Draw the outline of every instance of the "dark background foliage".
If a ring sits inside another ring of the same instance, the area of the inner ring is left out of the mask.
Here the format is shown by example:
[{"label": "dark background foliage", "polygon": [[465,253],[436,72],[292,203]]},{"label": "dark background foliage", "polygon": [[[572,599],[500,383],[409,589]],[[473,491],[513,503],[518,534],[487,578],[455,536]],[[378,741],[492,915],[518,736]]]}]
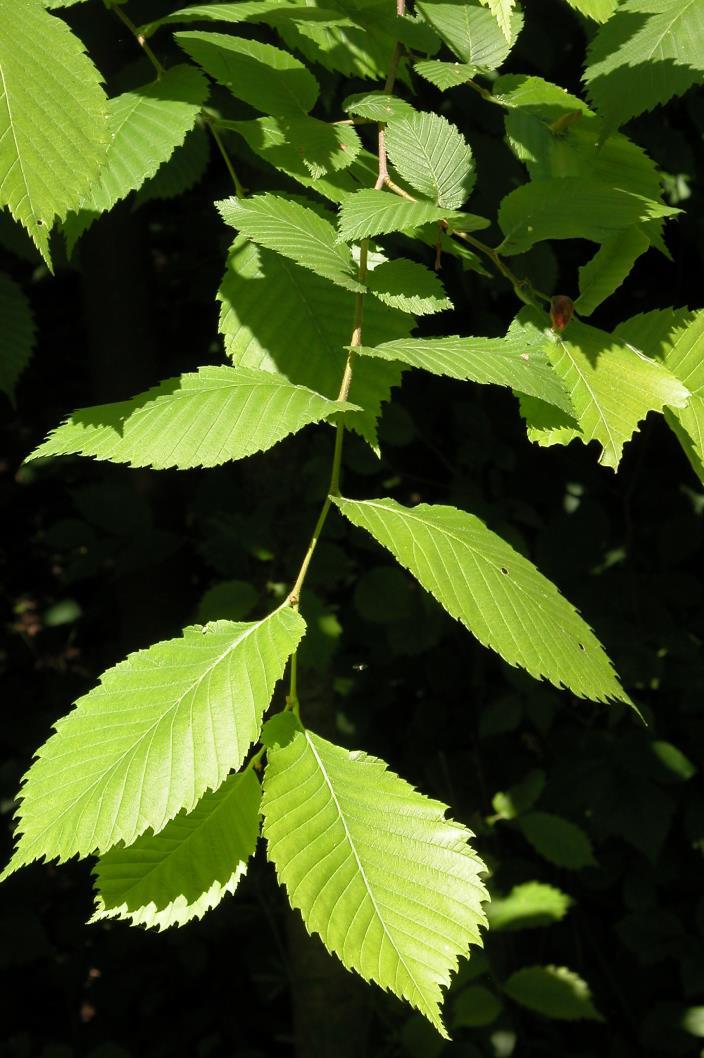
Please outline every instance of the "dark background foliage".
[{"label": "dark background foliage", "polygon": [[[485,952],[463,967],[446,1007],[470,980],[498,993],[508,974],[526,964],[566,964],[587,979],[604,1022],[552,1022],[509,1004],[489,1028],[458,1028],[446,1049],[420,1019],[326,961],[287,912],[270,867],[260,854],[238,893],[200,922],[159,936],[120,924],[84,925],[92,910],[88,865],[34,865],[2,886],[0,912],[4,1056],[8,1058],[258,1058],[265,1055],[472,1056],[613,1056],[699,1054],[698,1038],[680,1028],[683,1010],[704,1003],[702,864],[704,833],[703,574],[704,494],[670,431],[653,415],[628,447],[618,475],[597,466],[594,448],[538,449],[527,442],[515,401],[508,393],[408,373],[381,425],[381,462],[355,436],[347,440],[344,463],[346,493],[452,503],[480,514],[552,577],[595,627],[650,724],[643,728],[623,708],[595,706],[531,681],[480,647],[364,536],[333,516],[312,571],[304,608],[313,629],[301,683],[303,715],[344,742],[379,755],[474,829],[497,893],[525,880],[548,880],[575,901],[564,922],[535,930],[488,933]],[[333,438],[329,428],[311,429],[267,454],[216,471],[152,473],[79,460],[22,468],[23,456],[73,407],[124,397],[185,368],[220,359],[214,299],[229,239],[211,204],[231,190],[220,158],[213,155],[203,180],[180,198],[135,209],[130,201],[97,222],[82,241],[77,258],[50,277],[4,216],[0,220],[0,264],[26,286],[37,316],[40,342],[13,407],[1,407],[0,471],[3,718],[0,772],[3,858],[10,848],[12,801],[21,775],[55,719],[126,652],[171,635],[196,618],[264,611],[292,580],[324,493]],[[628,128],[664,169],[670,200],[687,211],[667,228],[673,262],[652,250],[594,320],[603,328],[653,306],[700,305],[704,101],[694,92]],[[539,806],[583,826],[594,845],[596,865],[575,872],[557,868],[536,854],[511,821],[493,821],[492,797],[537,768],[547,776]],[[471,209],[493,217],[499,199],[524,177],[503,143],[502,114],[463,88],[441,95],[418,81],[419,105],[448,114],[475,147],[479,178]],[[536,73],[576,91],[588,28],[557,0],[531,0],[526,28],[505,72]],[[457,308],[423,326],[431,333],[502,334],[518,306],[510,287],[445,260],[442,273]],[[137,49],[109,13],[89,4],[69,16],[115,89]],[[571,294],[589,247],[576,242],[540,247],[517,266],[543,289]],[[321,72],[326,106],[334,119],[343,97],[365,86]],[[271,187],[277,178],[250,155],[239,164],[247,187]],[[169,5],[133,2],[137,22]],[[655,740],[677,747],[690,763],[658,753]],[[220,589],[202,601],[208,589],[234,579],[252,586]]]}]

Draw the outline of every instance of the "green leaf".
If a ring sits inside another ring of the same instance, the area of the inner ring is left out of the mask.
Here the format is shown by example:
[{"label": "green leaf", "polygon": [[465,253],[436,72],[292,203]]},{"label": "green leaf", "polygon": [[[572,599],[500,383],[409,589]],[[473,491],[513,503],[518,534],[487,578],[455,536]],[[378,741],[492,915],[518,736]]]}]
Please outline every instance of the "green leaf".
[{"label": "green leaf", "polygon": [[241,135],[253,151],[271,165],[294,177],[308,183],[316,181],[329,172],[338,172],[350,166],[361,151],[361,142],[354,127],[331,124],[307,116],[279,117],[270,117],[249,121],[226,121],[218,124]]},{"label": "green leaf", "polygon": [[387,191],[363,189],[346,196],[343,200],[339,220],[339,238],[344,241],[355,241],[366,237],[396,232],[411,232],[426,223],[457,220],[465,231],[477,230],[488,226],[488,221],[470,214],[460,214],[426,201],[409,201]]},{"label": "green leaf", "polygon": [[604,138],[603,123],[580,98],[539,77],[510,75],[499,78],[494,85],[494,97],[507,108],[505,123],[508,142],[517,157],[525,164],[532,179],[577,178],[596,182],[653,200],[661,200],[661,175],[656,165],[641,148],[619,133]]},{"label": "green leaf", "polygon": [[292,260],[306,268],[348,290],[364,292],[365,288],[355,277],[356,271],[350,249],[338,242],[333,225],[312,210],[296,202],[271,194],[262,194],[243,200],[230,198],[217,204],[224,221],[237,229],[249,239]]},{"label": "green leaf", "polygon": [[252,769],[229,776],[217,790],[206,792],[192,811],[179,813],[157,835],[143,834],[132,846],[112,848],[100,858],[95,868],[96,909],[91,922],[112,918],[130,920],[133,924],[162,930],[170,926],[180,926],[199,918],[222,901],[226,894],[234,892],[254,852],[259,834],[260,785]]},{"label": "green leaf", "polygon": [[491,12],[481,5],[481,0],[466,0],[454,3],[419,0],[415,8],[461,61],[486,70],[498,69],[507,57],[523,26],[523,16],[516,7],[511,17],[511,41],[507,39]]},{"label": "green leaf", "polygon": [[492,1024],[502,1011],[502,1003],[493,992],[480,985],[475,985],[461,991],[456,997],[453,1005],[452,1028],[478,1028]]},{"label": "green leaf", "polygon": [[194,31],[175,33],[175,40],[210,76],[230,90],[234,96],[266,114],[299,116],[311,110],[317,99],[319,90],[317,82],[306,66],[287,52],[268,44],[218,33]]},{"label": "green leaf", "polygon": [[26,228],[49,267],[49,231],[56,219],[63,219],[71,209],[75,209],[97,176],[108,143],[107,102],[99,74],[79,41],[64,22],[47,12],[37,0],[0,0],[0,192],[0,207],[8,206],[12,216]]},{"label": "green leaf", "polygon": [[513,819],[533,806],[543,792],[546,779],[545,772],[541,769],[533,769],[520,782],[513,785],[505,792],[499,792],[492,798],[492,806],[497,814],[504,819]]},{"label": "green leaf", "polygon": [[586,444],[596,439],[601,447],[600,463],[615,470],[619,466],[624,444],[630,440],[642,419],[651,411],[661,412],[665,406],[684,408],[689,398],[689,392],[673,373],[630,346],[618,335],[613,336],[576,320],[571,321],[564,335],[559,335],[544,326],[544,318],[536,310],[526,309],[516,318],[509,331],[509,337],[524,340],[526,350],[538,346],[543,350],[568,391],[577,425],[559,412],[531,398],[521,399],[521,410],[526,420],[530,439],[541,445],[568,444],[576,438]]},{"label": "green leaf", "polygon": [[685,405],[668,408],[665,413],[668,423],[678,437],[699,479],[704,483],[704,311],[690,313],[683,310],[666,309],[639,315],[619,325],[614,334],[635,348],[658,358],[664,365],[692,394]]},{"label": "green leaf", "polygon": [[[218,295],[221,305],[219,328],[225,339],[226,351],[236,365],[280,373],[297,385],[311,386],[332,400],[339,392],[352,331],[354,299],[348,292],[277,254],[244,242],[240,236],[231,249],[227,271]],[[391,387],[400,383],[401,371],[399,365],[382,365],[359,361],[355,368],[349,399],[363,410],[346,412],[345,423],[360,433],[372,446],[376,446],[376,423],[383,403],[389,399]],[[364,334],[372,341],[408,335],[413,323],[412,317],[383,305],[375,299],[367,298],[364,310]],[[277,312],[271,312],[271,304],[277,305]]]},{"label": "green leaf", "polygon": [[573,902],[570,897],[552,886],[542,882],[532,881],[515,886],[505,898],[494,895],[487,909],[490,927],[494,931],[506,930],[510,931],[531,928],[543,927],[563,920]]},{"label": "green leaf", "polygon": [[133,654],[103,674],[100,684],[77,702],[72,713],[60,720],[26,775],[20,793],[17,849],[3,876],[38,858],[63,860],[105,851],[120,842],[130,845],[148,829],[158,834],[182,809],[190,813],[206,790],[217,789],[231,770],[238,769],[259,733],[263,716],[290,654],[295,650],[305,631],[305,621],[287,605],[258,621],[247,623],[220,622],[185,629],[181,638],[161,642]]},{"label": "green leaf", "polygon": [[701,83],[704,72],[704,0],[622,0],[614,14],[599,31],[590,46],[584,78],[589,98],[611,126],[616,126],[685,92],[695,83]]},{"label": "green leaf", "polygon": [[596,864],[590,840],[582,828],[572,822],[554,814],[541,811],[533,811],[518,817],[517,825],[525,838],[541,856],[558,867],[575,870]]},{"label": "green leaf", "polygon": [[438,60],[422,60],[414,64],[415,72],[442,91],[464,84],[476,74],[478,68],[468,63],[449,62]]},{"label": "green leaf", "polygon": [[423,265],[413,261],[400,258],[383,262],[370,271],[367,278],[368,290],[386,304],[418,316],[428,314],[436,313],[453,307],[438,276]]},{"label": "green leaf", "polygon": [[574,972],[564,967],[550,966],[535,966],[524,968],[512,974],[504,984],[504,990],[509,997],[522,1006],[550,1018],[561,1020],[591,1020],[604,1021],[592,1003],[590,991],[585,981]]},{"label": "green leaf", "polygon": [[238,621],[243,619],[251,613],[259,600],[259,593],[252,584],[246,581],[232,579],[215,584],[205,592],[200,601],[197,612],[197,622],[204,624],[210,621],[221,619]]},{"label": "green leaf", "polygon": [[498,250],[503,256],[525,252],[536,243],[544,240],[581,238],[601,243],[615,233],[647,220],[675,215],[679,211],[653,200],[593,180],[578,178],[536,180],[517,188],[503,199],[499,212],[499,224],[505,237]]},{"label": "green leaf", "polygon": [[618,5],[619,0],[567,0],[571,7],[587,17],[601,23],[605,22],[612,16]]},{"label": "green leaf", "polygon": [[355,501],[334,496],[334,502],[352,523],[366,530],[395,557],[450,614],[464,624],[483,644],[498,652],[509,664],[522,667],[537,678],[545,677],[557,686],[567,686],[577,695],[596,700],[628,700],[601,645],[574,608],[531,563],[485,526],[481,519],[452,507],[421,504],[409,510],[390,499]]},{"label": "green leaf", "polygon": [[507,386],[522,394],[530,394],[570,414],[573,409],[564,385],[555,373],[545,353],[536,347],[527,348],[527,343],[520,338],[509,338],[463,338],[459,337],[403,339],[385,343],[374,348],[366,346],[358,351],[363,356],[402,362],[410,366],[460,380]]},{"label": "green leaf", "polygon": [[281,28],[288,23],[305,25],[307,23],[319,24],[323,27],[329,24],[340,26],[353,24],[339,12],[318,8],[313,8],[277,0],[237,0],[237,2],[212,3],[192,5],[174,12],[141,27],[140,33],[145,36],[151,36],[157,29],[170,24],[181,23],[217,21],[232,23],[248,22],[253,23],[261,22]]},{"label": "green leaf", "polygon": [[106,157],[97,179],[81,202],[78,211],[69,215],[64,224],[70,253],[80,236],[100,214],[109,210],[132,191],[139,189],[148,178],[153,177],[179,146],[183,144],[208,96],[208,83],[201,73],[191,66],[181,65],[169,69],[155,81],[110,100],[108,106],[108,124],[110,139]]},{"label": "green leaf", "polygon": [[347,97],[341,108],[346,112],[374,121],[387,123],[391,120],[413,116],[415,112],[413,107],[406,101],[396,96],[386,94],[382,92],[368,92]]},{"label": "green leaf", "polygon": [[14,401],[16,383],[30,359],[35,344],[35,326],[32,311],[28,300],[20,286],[4,273],[0,273],[0,373],[0,391]]},{"label": "green leaf", "polygon": [[575,304],[575,309],[581,316],[588,316],[620,287],[631,271],[637,259],[649,249],[650,242],[646,235],[638,228],[630,228],[616,234],[605,240],[593,258],[584,266],[579,269],[579,281],[580,295]]},{"label": "green leaf", "polygon": [[161,166],[153,177],[148,178],[136,194],[134,200],[135,208],[154,200],[171,199],[187,192],[201,180],[207,168],[210,156],[210,143],[208,135],[202,125],[196,125],[187,135],[182,145],[177,147],[170,159]]},{"label": "green leaf", "polygon": [[460,208],[469,196],[474,185],[476,175],[471,149],[459,131],[442,116],[431,113],[418,113],[409,118],[392,121],[386,129],[386,148],[390,159],[399,174],[418,192],[438,205],[452,210]]},{"label": "green leaf", "polygon": [[384,762],[360,752],[349,752],[308,731],[297,733],[287,747],[273,750],[264,776],[263,829],[271,859],[293,907],[299,909],[309,932],[319,934],[325,945],[348,968],[392,991],[424,1014],[442,1035],[446,1036],[439,1009],[442,988],[448,985],[459,955],[466,955],[470,943],[481,943],[479,929],[486,921],[481,905],[487,894],[479,876],[485,868],[468,843],[471,831],[445,818],[446,806],[426,798],[386,768]]},{"label": "green leaf", "polygon": [[332,401],[306,388],[293,385],[281,375],[242,367],[213,366],[169,380],[127,401],[77,410],[28,457],[28,461],[45,457],[76,454],[128,464],[133,467],[151,466],[155,469],[215,466],[265,450],[309,424],[352,409],[352,405]]},{"label": "green leaf", "polygon": [[483,4],[488,7],[498,23],[501,30],[509,44],[512,42],[513,37],[512,22],[512,18],[515,7],[515,0],[482,0]]}]

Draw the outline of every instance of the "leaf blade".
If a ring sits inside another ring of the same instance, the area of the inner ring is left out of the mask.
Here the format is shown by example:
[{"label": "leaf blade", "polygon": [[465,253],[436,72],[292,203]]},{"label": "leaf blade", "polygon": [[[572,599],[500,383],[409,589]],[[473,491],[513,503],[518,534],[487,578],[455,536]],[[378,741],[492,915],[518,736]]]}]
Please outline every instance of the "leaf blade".
[{"label": "leaf blade", "polygon": [[254,852],[259,834],[260,787],[252,769],[229,776],[217,790],[206,792],[190,814],[182,811],[156,835],[144,834],[128,847],[114,847],[100,857],[95,867],[96,909],[91,922],[112,918],[129,920],[133,924],[161,930],[174,925],[179,926],[202,916],[235,890]]},{"label": "leaf blade", "polygon": [[307,425],[351,409],[351,405],[330,400],[306,388],[294,385],[280,375],[243,368],[213,366],[170,380],[128,401],[77,410],[30,454],[27,461],[61,455],[81,455],[128,464],[133,467],[150,466],[156,469],[215,466],[265,450]]},{"label": "leaf blade", "polygon": [[17,4],[14,0],[0,0],[0,23],[4,26],[0,42],[0,206],[7,206],[15,219],[25,227],[50,268],[49,231],[56,219],[63,219],[70,210],[75,208],[97,174],[108,144],[107,103],[99,73],[85,52],[84,46],[61,19],[50,14],[38,3]]},{"label": "leaf blade", "polygon": [[[486,921],[480,905],[487,895],[478,875],[485,868],[467,843],[472,833],[444,818],[445,806],[425,798],[375,758],[341,749],[309,731],[300,731],[287,746],[272,751],[264,780],[264,831],[270,857],[293,906],[301,910],[308,931],[319,933],[324,944],[348,967],[390,989],[419,1009],[446,1036],[439,1011],[442,987],[447,985],[459,954],[466,954],[469,943],[480,943],[479,928]],[[301,828],[306,836],[307,844],[301,847]],[[338,865],[331,876],[330,863]]]},{"label": "leaf blade", "polygon": [[536,678],[545,678],[557,686],[567,686],[578,696],[602,701],[610,699],[628,701],[598,640],[574,608],[540,572],[474,516],[450,507],[421,504],[409,510],[390,499],[356,501],[334,496],[334,503],[353,524],[365,529],[390,552],[449,613],[464,624],[481,643],[500,654],[509,664],[523,667]]},{"label": "leaf blade", "polygon": [[391,121],[387,127],[385,142],[390,160],[401,176],[417,191],[440,207],[459,209],[469,196],[474,185],[476,174],[471,149],[460,132],[441,115],[424,112],[407,118]]},{"label": "leaf blade", "polygon": [[340,244],[332,225],[309,208],[278,195],[264,194],[245,200],[231,198],[217,204],[219,211],[225,222],[236,228],[249,239],[288,258],[344,288],[356,292],[364,292],[365,288],[356,278],[352,257],[348,247]]},{"label": "leaf blade", "polygon": [[[150,828],[157,833],[183,809],[192,810],[202,794],[221,785],[230,770],[238,768],[259,732],[261,721],[288,658],[304,635],[304,620],[286,605],[259,621],[244,623],[221,621],[185,629],[182,638],[162,642],[135,653],[103,674],[101,683],[76,703],[74,710],[60,721],[23,779],[17,816],[17,847],[3,877],[37,858],[59,861],[105,851],[121,841],[128,845]],[[110,735],[96,743],[96,730]]]},{"label": "leaf blade", "polygon": [[385,343],[374,348],[364,346],[359,351],[360,355],[394,361],[398,360],[412,367],[464,381],[507,386],[520,393],[530,394],[571,414],[572,406],[567,391],[544,355],[526,351],[525,342],[508,338],[465,338],[455,336],[443,338],[408,338]]}]

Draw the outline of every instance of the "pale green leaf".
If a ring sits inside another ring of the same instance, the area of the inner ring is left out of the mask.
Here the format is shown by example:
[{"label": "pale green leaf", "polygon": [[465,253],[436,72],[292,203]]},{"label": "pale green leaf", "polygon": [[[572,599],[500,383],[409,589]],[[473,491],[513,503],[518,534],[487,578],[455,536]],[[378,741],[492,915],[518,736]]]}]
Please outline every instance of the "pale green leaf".
[{"label": "pale green leaf", "polygon": [[563,920],[573,902],[565,893],[543,882],[534,881],[516,885],[506,897],[493,896],[487,910],[490,928],[495,931],[505,930],[509,931],[542,927]]},{"label": "pale green leaf", "polygon": [[477,73],[477,67],[467,63],[450,62],[432,59],[419,61],[414,64],[415,72],[442,91],[467,83]]},{"label": "pale green leaf", "polygon": [[190,812],[182,811],[157,834],[144,834],[129,846],[112,848],[99,859],[95,868],[96,910],[91,921],[113,918],[130,920],[133,924],[162,930],[170,926],[180,926],[203,915],[219,904],[226,894],[234,892],[255,850],[258,837],[261,788],[252,769],[229,776],[217,790],[206,792]]},{"label": "pale green leaf", "polygon": [[575,309],[581,316],[588,316],[620,287],[631,271],[637,259],[649,249],[650,242],[646,235],[638,228],[630,228],[612,236],[604,241],[595,255],[587,264],[579,269],[579,283],[580,295],[575,304]]},{"label": "pale green leaf", "polygon": [[571,414],[572,407],[565,386],[555,373],[544,351],[534,347],[527,349],[525,342],[519,338],[476,338],[447,337],[443,338],[412,338],[392,341],[373,348],[365,346],[358,351],[361,355],[396,361],[436,374],[483,384],[495,384],[509,387],[520,393],[530,394]]},{"label": "pale green leaf", "polygon": [[593,1004],[588,986],[584,980],[572,971],[564,967],[550,966],[535,966],[524,968],[512,974],[504,984],[504,990],[509,997],[522,1006],[550,1018],[561,1020],[603,1020]]},{"label": "pale green leaf", "polygon": [[410,117],[414,115],[414,108],[406,101],[396,96],[386,94],[382,92],[370,92],[350,96],[344,102],[342,107],[345,112],[374,121],[386,123],[395,119]]},{"label": "pale green leaf", "polygon": [[154,176],[146,180],[135,196],[134,202],[135,206],[141,206],[156,199],[170,199],[185,193],[198,183],[205,173],[210,157],[210,143],[208,135],[202,125],[196,125],[187,135],[182,145],[176,149],[170,159],[160,167]]},{"label": "pale green leaf", "polygon": [[704,484],[704,311],[690,313],[683,310],[666,309],[643,314],[623,323],[616,329],[615,334],[637,349],[660,360],[692,394],[684,407],[668,408],[665,413],[667,421],[678,437],[698,477]]},{"label": "pale green leaf", "polygon": [[481,906],[487,895],[479,876],[485,868],[468,843],[471,831],[445,818],[446,807],[421,795],[376,758],[337,747],[311,732],[300,731],[287,746],[271,751],[264,779],[263,815],[269,856],[294,908],[299,909],[309,932],[319,934],[326,947],[350,969],[388,989],[421,1011],[442,1035],[446,1036],[440,1013],[441,990],[448,985],[459,955],[466,955],[470,944],[482,943],[479,931],[486,921]]},{"label": "pale green leaf", "polygon": [[56,219],[63,219],[69,211],[76,208],[96,177],[108,144],[107,103],[99,74],[78,40],[63,21],[47,12],[37,0],[0,0],[0,201],[26,229],[49,265],[49,231]]},{"label": "pale green leaf", "polygon": [[315,188],[315,182],[331,171],[338,172],[350,166],[361,152],[361,142],[354,127],[326,123],[305,115],[289,117],[268,117],[255,120],[220,122],[220,125],[242,136],[253,151],[271,165]]},{"label": "pale green leaf", "polygon": [[525,668],[531,675],[571,689],[576,695],[595,700],[628,700],[601,645],[579,614],[535,566],[489,529],[479,518],[451,507],[422,504],[408,509],[391,499],[356,501],[335,497],[334,502],[352,523],[366,530],[385,547],[451,615],[463,623],[481,642],[501,655],[509,664]]},{"label": "pale green leaf", "polygon": [[29,360],[35,343],[35,326],[32,311],[28,300],[21,287],[6,274],[0,272],[0,390],[13,400],[17,381]]},{"label": "pale green leaf", "polygon": [[602,23],[607,21],[615,11],[618,5],[618,0],[567,0],[571,7],[592,20]]},{"label": "pale green leaf", "polygon": [[471,150],[461,133],[441,115],[430,113],[418,113],[411,117],[392,121],[386,129],[386,147],[390,160],[403,179],[420,194],[442,207],[453,210],[461,207],[470,194],[475,182],[475,168]]},{"label": "pale green leaf", "polygon": [[492,807],[499,817],[503,819],[514,819],[534,805],[544,790],[546,779],[545,772],[541,769],[532,769],[521,781],[513,785],[506,791],[499,791],[492,799]]},{"label": "pale green leaf", "polygon": [[364,292],[365,288],[356,278],[356,270],[350,249],[338,241],[333,225],[311,209],[281,196],[262,194],[243,200],[230,198],[217,204],[224,221],[234,227],[251,240],[290,259],[321,276],[348,290]]},{"label": "pale green leaf", "polygon": [[418,0],[416,7],[419,13],[438,34],[459,59],[476,67],[491,70],[499,68],[506,59],[522,28],[524,16],[516,7],[511,17],[511,40],[507,39],[491,12],[481,5],[481,0],[466,0],[452,3],[433,0]]},{"label": "pale green leaf", "polygon": [[484,219],[470,214],[460,214],[426,201],[409,201],[387,191],[363,189],[343,198],[339,221],[340,240],[354,241],[370,236],[402,231],[409,232],[427,223],[448,220],[451,226],[455,219],[464,231],[478,230],[489,225]]},{"label": "pale green leaf", "polygon": [[417,262],[399,258],[383,262],[375,267],[368,275],[367,284],[369,291],[386,304],[418,316],[428,314],[436,313],[453,307],[437,274]]},{"label": "pale green leaf", "polygon": [[159,19],[141,26],[140,33],[145,36],[150,36],[158,29],[166,25],[181,23],[221,21],[229,23],[260,22],[276,27],[281,27],[289,23],[293,25],[311,23],[324,27],[328,25],[337,26],[351,25],[350,21],[337,11],[320,8],[313,8],[284,0],[237,0],[237,2],[208,3],[192,5],[170,13]]},{"label": "pale green leaf", "polygon": [[306,388],[293,385],[282,375],[241,367],[213,366],[169,380],[129,400],[77,410],[28,456],[29,460],[53,456],[78,454],[139,467],[150,466],[156,469],[214,466],[270,448],[280,440],[310,424],[351,409],[351,405],[330,400]]},{"label": "pale green leaf", "polygon": [[599,31],[590,46],[585,74],[588,94],[598,112],[614,127],[687,91],[692,85],[704,83],[704,0],[622,0],[614,14]]},{"label": "pale green leaf", "polygon": [[512,18],[515,7],[515,0],[482,0],[482,3],[489,8],[491,12],[496,19],[503,34],[507,41],[511,44],[513,35],[512,26]]},{"label": "pale green leaf", "polygon": [[[219,329],[224,336],[226,351],[236,365],[281,373],[295,384],[309,386],[333,400],[340,388],[353,327],[354,297],[348,292],[277,254],[243,242],[241,236],[232,247],[225,276],[218,295],[221,305]],[[401,369],[396,365],[376,365],[359,360],[355,367],[349,399],[363,410],[346,413],[345,424],[355,429],[372,445],[376,446],[376,423],[383,403],[389,399],[391,387],[400,383]],[[407,335],[413,325],[413,318],[367,297],[364,309],[363,333],[369,341],[383,341]],[[271,304],[277,305],[277,312],[271,312]]]},{"label": "pale green leaf", "polygon": [[80,204],[79,210],[67,217],[64,226],[70,252],[80,236],[100,214],[109,210],[132,191],[139,189],[145,181],[156,174],[162,164],[168,160],[193,128],[197,117],[208,96],[208,83],[199,71],[190,66],[182,65],[169,69],[155,81],[110,100],[108,106],[108,124],[110,140],[106,156],[98,177]]},{"label": "pale green leaf", "polygon": [[596,865],[590,840],[582,828],[572,822],[554,814],[541,811],[532,811],[518,817],[517,825],[525,838],[541,856],[558,867],[574,870]]},{"label": "pale green leaf", "polygon": [[496,995],[488,989],[481,985],[473,985],[459,992],[454,1001],[451,1025],[453,1029],[462,1028],[478,1028],[493,1024],[503,1009],[503,1005]]},{"label": "pale green leaf", "polygon": [[281,115],[300,115],[308,112],[315,104],[319,91],[317,82],[306,66],[287,52],[268,44],[219,33],[192,31],[175,33],[176,41],[208,74],[231,91],[233,95],[266,114]]},{"label": "pale green leaf", "polygon": [[529,438],[541,445],[568,444],[576,438],[586,444],[594,440],[602,447],[598,462],[614,469],[618,467],[625,442],[629,441],[649,411],[661,412],[665,406],[683,408],[689,399],[689,390],[668,370],[621,339],[573,319],[562,336],[545,327],[544,317],[534,310],[525,309],[511,326],[508,336],[516,340],[522,339],[527,350],[537,346],[542,349],[569,393],[576,424],[554,409],[528,398],[521,400],[521,409],[528,426]]},{"label": "pale green leaf", "polygon": [[604,139],[603,123],[578,97],[539,77],[510,75],[499,78],[494,85],[494,95],[507,109],[505,122],[508,142],[517,157],[524,162],[533,180],[569,177],[592,181],[658,201],[661,195],[661,175],[656,165],[641,148],[619,133],[613,133]]},{"label": "pale green leaf", "polygon": [[120,842],[130,845],[149,828],[156,834],[182,810],[191,811],[205,791],[218,788],[231,770],[239,768],[260,730],[262,718],[290,654],[295,650],[305,631],[305,621],[287,605],[259,621],[247,623],[220,622],[185,629],[181,638],[161,642],[133,654],[103,674],[100,684],[76,703],[75,709],[58,723],[23,780],[17,817],[18,846],[5,875],[34,859],[59,860],[105,851]]},{"label": "pale green leaf", "polygon": [[679,210],[664,205],[657,201],[588,179],[570,178],[537,180],[520,186],[503,199],[499,212],[499,224],[505,237],[498,249],[502,255],[511,255],[524,252],[542,240],[582,238],[601,243],[617,232],[648,220],[675,215]]}]

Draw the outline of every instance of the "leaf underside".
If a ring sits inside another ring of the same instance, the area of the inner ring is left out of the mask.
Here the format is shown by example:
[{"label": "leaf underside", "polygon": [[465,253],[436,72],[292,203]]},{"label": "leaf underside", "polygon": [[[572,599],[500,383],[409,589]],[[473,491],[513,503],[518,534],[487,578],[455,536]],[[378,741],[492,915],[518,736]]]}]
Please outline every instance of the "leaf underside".
[{"label": "leaf underside", "polygon": [[41,748],[23,781],[17,815],[17,848],[4,876],[35,859],[61,860],[105,851],[120,842],[129,845],[149,828],[156,834],[182,810],[191,811],[205,791],[217,789],[231,770],[239,768],[260,730],[262,718],[286,662],[304,634],[304,620],[287,606],[259,621],[244,623],[221,621],[185,629],[183,637],[158,643],[134,654],[104,673],[100,684],[77,702],[74,710],[56,724],[55,732]]},{"label": "leaf underside", "polygon": [[332,401],[306,388],[294,385],[281,375],[241,367],[213,366],[167,381],[130,400],[76,411],[29,456],[29,460],[75,454],[122,463],[135,467],[149,466],[156,469],[211,467],[268,449],[285,437],[309,424],[349,410],[352,405]]},{"label": "leaf underside", "polygon": [[100,857],[95,868],[96,909],[92,922],[109,918],[127,919],[134,924],[161,930],[174,925],[179,926],[202,916],[235,890],[255,849],[259,833],[260,785],[253,771],[248,769],[242,773],[229,776],[217,790],[206,792],[191,812],[181,812],[156,835],[144,834],[128,847],[115,847]]},{"label": "leaf underside", "polygon": [[481,906],[487,895],[479,876],[485,868],[468,843],[472,832],[445,818],[446,807],[421,795],[374,757],[340,748],[308,731],[300,731],[286,747],[271,750],[264,780],[263,827],[269,854],[293,907],[300,910],[308,931],[319,934],[327,948],[349,968],[388,989],[420,1010],[445,1037],[439,1009],[442,991],[471,943],[481,943],[479,930],[486,922]]},{"label": "leaf underside", "polygon": [[558,687],[567,687],[580,697],[596,700],[628,700],[600,643],[574,608],[531,563],[485,526],[481,519],[452,507],[422,504],[408,509],[391,499],[356,501],[335,497],[334,502],[352,523],[365,529],[390,552],[451,615],[462,622],[482,644],[496,651],[509,664],[522,667],[536,678],[545,678]]},{"label": "leaf underside", "polygon": [[95,180],[108,144],[107,103],[99,74],[80,42],[63,22],[35,3],[19,3],[15,0],[0,0],[0,207],[8,206],[11,213],[26,229],[49,265],[49,232],[56,219],[62,219],[75,208]]}]

